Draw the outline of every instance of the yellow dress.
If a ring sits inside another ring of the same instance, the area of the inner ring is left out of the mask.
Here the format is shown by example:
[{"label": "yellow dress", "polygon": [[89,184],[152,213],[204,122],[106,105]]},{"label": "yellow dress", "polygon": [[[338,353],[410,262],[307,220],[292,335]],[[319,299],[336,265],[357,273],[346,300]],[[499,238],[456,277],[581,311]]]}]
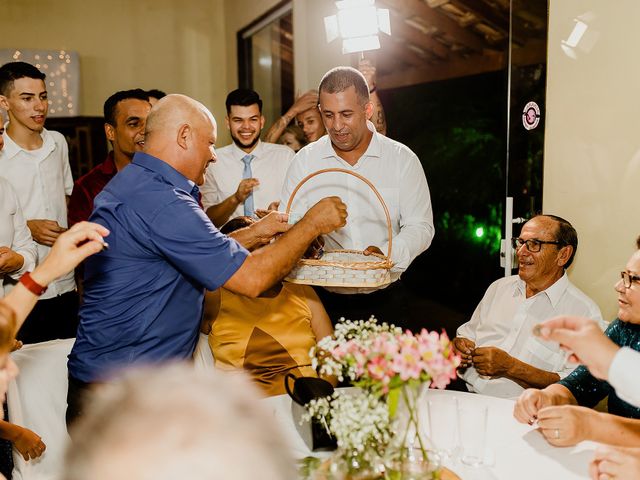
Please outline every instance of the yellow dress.
[{"label": "yellow dress", "polygon": [[260,298],[254,299],[235,294],[221,287],[220,308],[209,335],[209,344],[216,362],[216,369],[227,370],[245,369],[268,396],[285,393],[284,384],[284,376],[290,372],[297,376],[317,376],[310,364],[309,349],[316,344],[316,339],[311,327],[312,312],[308,306],[306,293],[310,287],[285,282],[280,293],[275,298]]}]

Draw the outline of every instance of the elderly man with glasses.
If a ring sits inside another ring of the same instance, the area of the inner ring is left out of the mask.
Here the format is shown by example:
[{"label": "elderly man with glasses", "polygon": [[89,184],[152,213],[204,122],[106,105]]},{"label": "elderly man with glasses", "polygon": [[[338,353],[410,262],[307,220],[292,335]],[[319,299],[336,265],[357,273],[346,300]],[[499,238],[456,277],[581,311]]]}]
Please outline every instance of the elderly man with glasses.
[{"label": "elderly man with glasses", "polygon": [[502,278],[490,285],[469,322],[459,327],[453,343],[462,360],[459,373],[470,391],[506,398],[517,397],[526,388],[543,388],[557,381],[570,373],[574,368],[567,365],[565,354],[556,343],[544,340],[534,335],[532,331],[534,326],[543,321],[558,315],[578,315],[596,320],[605,328],[600,311],[596,304],[569,281],[566,270],[571,264],[577,249],[577,233],[571,224],[562,218],[552,215],[537,215],[523,226],[520,237],[512,239],[518,259],[518,275]]}]

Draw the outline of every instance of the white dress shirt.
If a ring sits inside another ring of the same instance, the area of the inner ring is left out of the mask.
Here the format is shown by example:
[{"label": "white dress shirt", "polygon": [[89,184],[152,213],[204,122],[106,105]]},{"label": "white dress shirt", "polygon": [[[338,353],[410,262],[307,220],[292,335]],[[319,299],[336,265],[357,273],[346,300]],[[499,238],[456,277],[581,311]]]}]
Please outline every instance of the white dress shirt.
[{"label": "white dress shirt", "polygon": [[20,269],[3,277],[0,275],[0,298],[6,295],[24,272],[28,271],[32,271],[35,267],[37,259],[37,247],[31,236],[30,232],[26,224],[17,196],[10,183],[5,179],[0,177],[0,246],[8,247],[15,252],[21,255],[24,259],[24,263]]},{"label": "white dress shirt", "polygon": [[[286,173],[295,154],[292,149],[286,146],[259,141],[250,153],[255,156],[251,162],[252,177],[260,180],[260,185],[253,189],[254,209],[266,209],[273,201],[278,201]],[[241,181],[244,167],[242,159],[247,153],[240,149],[237,144],[233,143],[216,151],[217,161],[208,166],[205,177],[205,182],[200,188],[202,195],[202,202],[205,210],[212,206],[220,203],[235,193]],[[244,205],[240,204],[229,218],[244,215]]]},{"label": "white dress shirt", "polygon": [[[545,290],[526,299],[526,283],[516,275],[499,279],[491,284],[473,314],[471,320],[458,328],[457,335],[474,341],[477,347],[493,346],[501,349],[519,360],[542,370],[558,373],[562,379],[576,367],[565,365],[565,354],[560,348],[557,342],[543,340],[532,334],[533,327],[540,322],[558,315],[576,315],[590,318],[598,321],[603,329],[605,325],[598,307],[593,301],[570,282],[566,273],[561,278]],[[518,396],[524,389],[512,380],[505,378],[493,379],[479,375],[474,367],[470,367],[460,376],[466,381],[470,391],[499,397],[510,398]]]},{"label": "white dress shirt", "polygon": [[608,382],[616,390],[616,395],[626,402],[640,407],[640,382],[638,382],[638,372],[640,368],[640,352],[634,350],[628,347],[622,347],[617,352],[609,368],[608,377]]},{"label": "white dress shirt", "polygon": [[[5,131],[4,136],[4,148],[0,153],[0,176],[9,181],[16,193],[23,213],[26,220],[37,219],[55,220],[63,227],[67,228],[67,218],[66,195],[70,195],[74,186],[68,159],[68,148],[65,138],[60,133],[43,129],[42,135],[43,143],[41,148],[34,150],[26,150],[16,144]],[[48,290],[40,297],[43,299],[52,298],[75,289],[74,275],[72,271],[49,285]],[[39,263],[47,256],[51,248],[37,243]]]},{"label": "white dress shirt", "polygon": [[[288,172],[282,192],[280,209],[284,210],[295,187],[308,174],[327,168],[342,168],[359,174],[369,180],[383,197],[390,213],[392,232],[392,246],[391,259],[394,265],[391,271],[393,281],[397,280],[417,256],[429,247],[434,235],[433,215],[429,189],[423,168],[417,156],[406,146],[378,133],[371,122],[366,123],[373,135],[367,149],[353,167],[335,153],[328,134],[306,146],[297,153]],[[369,246],[378,246],[386,256],[388,249],[389,237],[386,217],[380,202],[370,187],[356,177],[342,173],[325,173],[311,179],[297,192],[290,211],[300,216],[325,196],[339,196],[348,207],[347,225],[325,236],[326,249],[346,249],[363,250]]]}]

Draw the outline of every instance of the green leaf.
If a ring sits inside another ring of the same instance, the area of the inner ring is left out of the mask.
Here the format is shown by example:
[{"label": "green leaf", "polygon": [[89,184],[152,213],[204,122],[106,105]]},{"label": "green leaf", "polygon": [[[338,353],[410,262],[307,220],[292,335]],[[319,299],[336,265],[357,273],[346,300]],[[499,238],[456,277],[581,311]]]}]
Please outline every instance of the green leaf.
[{"label": "green leaf", "polygon": [[400,391],[400,387],[390,389],[390,390],[387,396],[387,403],[389,410],[389,414],[390,418],[394,418],[397,410],[399,399]]}]

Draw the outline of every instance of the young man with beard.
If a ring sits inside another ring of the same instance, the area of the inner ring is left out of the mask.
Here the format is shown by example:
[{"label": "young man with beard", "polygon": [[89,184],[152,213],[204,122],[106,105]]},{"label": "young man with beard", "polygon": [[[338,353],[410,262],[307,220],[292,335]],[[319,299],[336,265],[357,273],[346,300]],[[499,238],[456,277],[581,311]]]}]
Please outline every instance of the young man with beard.
[{"label": "young man with beard", "polygon": [[[67,229],[67,200],[72,191],[73,183],[68,158],[68,148],[65,138],[59,133],[45,129],[44,125],[48,110],[47,92],[44,80],[46,76],[34,66],[24,62],[11,62],[0,67],[0,108],[7,110],[9,121],[4,136],[4,149],[0,154],[0,176],[6,179],[14,188],[31,234],[37,245],[39,263],[46,257],[58,236]],[[72,271],[48,286],[16,337],[27,344],[59,338],[75,337],[77,322],[78,296]]]},{"label": "young man with beard", "polygon": [[104,102],[104,127],[106,136],[113,148],[105,160],[75,182],[73,190],[68,206],[68,218],[69,226],[88,219],[93,209],[94,198],[117,173],[130,163],[135,152],[142,151],[144,144],[144,133],[146,120],[151,108],[148,93],[140,89],[133,89],[114,93]]},{"label": "young man with beard", "polygon": [[262,101],[255,91],[248,89],[237,89],[228,94],[226,101],[227,116],[226,121],[233,143],[216,151],[218,160],[216,164],[207,169],[205,184],[202,188],[202,201],[208,216],[216,226],[220,226],[232,217],[243,215],[254,216],[256,209],[276,208],[286,173],[294,154],[291,149],[285,146],[260,141],[260,135],[264,126],[265,120],[262,114]]}]

